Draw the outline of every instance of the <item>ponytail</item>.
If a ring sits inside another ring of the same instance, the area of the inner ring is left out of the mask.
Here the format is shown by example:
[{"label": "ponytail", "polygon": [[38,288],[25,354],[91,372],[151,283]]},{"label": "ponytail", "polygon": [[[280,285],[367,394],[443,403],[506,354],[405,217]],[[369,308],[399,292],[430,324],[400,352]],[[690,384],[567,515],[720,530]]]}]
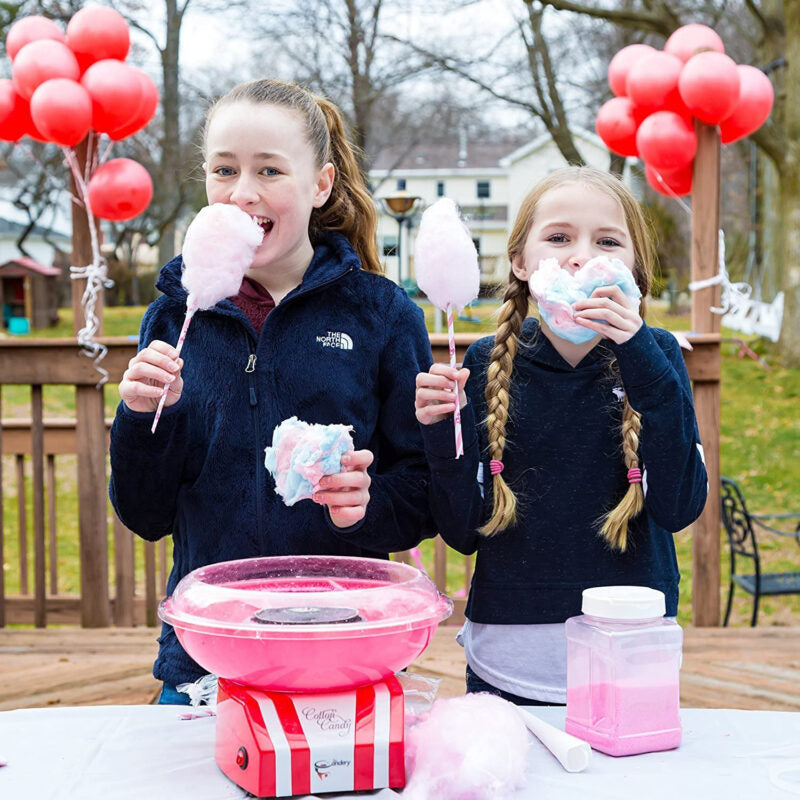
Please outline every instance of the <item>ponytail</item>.
[{"label": "ponytail", "polygon": [[340,112],[336,106],[327,99],[318,96],[314,99],[324,115],[330,137],[330,159],[336,172],[330,197],[322,208],[313,210],[311,218],[311,231],[334,230],[344,233],[359,255],[364,271],[382,274],[383,270],[379,260],[377,248],[377,213],[371,197],[367,190],[363,176],[356,160],[356,147],[348,139]]},{"label": "ponytail", "polygon": [[[488,369],[485,394],[487,405],[487,416],[486,420],[489,456],[491,460],[501,461],[506,443],[506,426],[509,415],[510,397],[510,381],[519,338],[529,307],[528,285],[511,274],[504,296],[504,301],[499,311],[497,331]],[[492,476],[493,505],[491,517],[479,531],[482,535],[491,536],[507,528],[516,521],[516,497],[500,473]]]},{"label": "ponytail", "polygon": [[356,159],[357,148],[349,142],[341,115],[337,107],[326,99],[315,95],[297,84],[271,79],[261,79],[238,85],[217,101],[207,114],[203,136],[204,144],[212,117],[220,106],[240,101],[281,106],[298,112],[304,120],[307,138],[313,150],[316,165],[319,169],[329,162],[333,163],[335,174],[331,194],[321,209],[313,209],[309,224],[309,237],[313,244],[317,235],[326,230],[339,231],[350,241],[359,256],[363,269],[369,272],[382,273],[377,247],[377,213]]}]

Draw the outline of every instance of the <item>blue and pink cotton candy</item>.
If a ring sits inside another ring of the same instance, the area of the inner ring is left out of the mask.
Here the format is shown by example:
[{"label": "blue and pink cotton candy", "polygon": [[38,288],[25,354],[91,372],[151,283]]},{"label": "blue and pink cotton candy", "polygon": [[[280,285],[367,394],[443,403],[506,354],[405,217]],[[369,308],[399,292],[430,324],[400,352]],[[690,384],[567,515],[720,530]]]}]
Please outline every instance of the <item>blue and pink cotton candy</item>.
[{"label": "blue and pink cotton candy", "polygon": [[636,308],[642,295],[629,268],[620,259],[598,256],[588,261],[572,275],[560,267],[557,258],[541,259],[538,269],[528,278],[531,293],[538,303],[539,312],[542,319],[556,335],[576,344],[582,344],[597,336],[596,332],[575,322],[573,303],[588,298],[598,287],[618,285],[627,297],[636,302]]},{"label": "blue and pink cotton candy", "polygon": [[354,449],[351,434],[352,426],[337,424],[328,425],[307,423],[293,416],[279,424],[274,430],[272,444],[265,449],[265,466],[275,480],[277,493],[281,496],[287,506],[292,506],[300,500],[311,498],[315,489],[324,475],[336,474],[342,471],[341,456]]}]

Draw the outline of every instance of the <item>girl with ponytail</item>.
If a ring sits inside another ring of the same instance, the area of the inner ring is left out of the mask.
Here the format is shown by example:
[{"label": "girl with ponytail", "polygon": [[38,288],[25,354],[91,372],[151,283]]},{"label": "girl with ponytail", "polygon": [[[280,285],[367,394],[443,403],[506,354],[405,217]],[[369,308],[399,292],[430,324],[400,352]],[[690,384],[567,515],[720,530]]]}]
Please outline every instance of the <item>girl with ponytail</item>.
[{"label": "girl with ponytail", "polygon": [[[273,80],[258,80],[235,87],[209,110],[204,135],[204,168],[208,203],[234,204],[255,219],[265,233],[237,294],[199,312],[184,345],[185,365],[175,350],[187,304],[180,255],[162,269],[157,287],[164,293],[147,310],[141,328],[140,348],[120,383],[121,402],[111,434],[111,498],[122,521],[137,534],[152,542],[172,533],[175,559],[166,592],[190,571],[208,563],[260,556],[313,554],[387,557],[388,552],[408,549],[433,532],[426,501],[429,475],[420,432],[413,413],[414,376],[431,365],[430,346],[422,312],[401,288],[381,275],[376,242],[376,214],[337,106],[297,85]],[[351,425],[355,450],[342,456],[343,471],[322,478],[312,499],[285,505],[264,465],[264,452],[278,423],[294,416],[308,423]],[[172,629],[165,625],[153,674],[164,683],[161,702],[188,703],[188,695],[176,693],[175,685],[199,679],[204,671],[185,654]],[[156,433],[149,432],[164,383],[170,387]]]},{"label": "girl with ponytail", "polygon": [[[589,167],[570,167],[552,172],[527,195],[519,211],[507,246],[511,267],[495,334],[471,345],[460,370],[439,363],[417,376],[416,407],[431,472],[430,502],[436,526],[447,543],[466,555],[478,551],[464,626],[458,637],[467,652],[467,691],[490,691],[522,704],[566,702],[566,618],[581,613],[581,590],[594,586],[623,584],[648,586],[665,592],[667,615],[676,615],[679,577],[672,535],[697,519],[705,504],[707,484],[688,377],[677,341],[670,333],[644,324],[645,301],[635,305],[618,286],[603,286],[573,305],[577,324],[596,334],[580,345],[560,336],[543,321],[530,317],[529,280],[544,259],[556,259],[558,266],[572,274],[597,255],[620,259],[631,272],[644,299],[651,286],[654,253],[639,203],[615,176]],[[456,460],[451,429],[455,390],[460,394],[465,457]]]}]

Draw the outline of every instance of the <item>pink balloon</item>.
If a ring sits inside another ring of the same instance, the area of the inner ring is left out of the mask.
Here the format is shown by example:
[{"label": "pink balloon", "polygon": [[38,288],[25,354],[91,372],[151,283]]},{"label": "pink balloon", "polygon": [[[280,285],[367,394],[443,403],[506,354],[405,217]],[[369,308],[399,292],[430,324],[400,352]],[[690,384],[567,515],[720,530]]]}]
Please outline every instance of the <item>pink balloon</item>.
[{"label": "pink balloon", "polygon": [[721,38],[714,30],[707,26],[700,24],[689,24],[675,30],[665,43],[664,51],[676,56],[685,62],[700,52],[711,50],[724,54],[725,48]]},{"label": "pink balloon", "polygon": [[630,69],[639,59],[648,54],[656,51],[651,46],[643,44],[634,44],[625,47],[616,53],[609,64],[608,71],[608,82],[613,93],[617,96],[625,96],[627,75]]},{"label": "pink balloon", "polygon": [[635,157],[639,155],[636,145],[636,132],[644,114],[628,97],[614,97],[606,102],[598,112],[596,120],[596,130],[599,136],[610,150],[618,154],[629,157]]},{"label": "pink balloon", "polygon": [[674,171],[686,166],[692,162],[697,148],[697,139],[692,125],[681,115],[670,111],[659,111],[647,117],[640,126],[636,138],[637,147],[641,158],[658,170]]},{"label": "pink balloon", "polygon": [[77,61],[71,50],[63,43],[49,39],[41,39],[29,43],[20,49],[16,56],[12,70],[13,80],[16,90],[24,99],[29,100],[37,87],[45,81],[55,78],[64,78],[75,80],[79,79],[80,69]]},{"label": "pink balloon", "polygon": [[67,43],[77,56],[84,70],[97,61],[108,59],[125,60],[130,46],[130,36],[127,22],[120,13],[106,6],[91,6],[79,10],[71,19],[67,26],[66,35]]},{"label": "pink balloon", "polygon": [[739,96],[739,74],[736,63],[726,55],[716,52],[703,52],[691,58],[685,65],[679,79],[679,89],[681,97],[690,111],[697,119],[715,126],[734,112]]},{"label": "pink balloon", "polygon": [[748,136],[758,130],[770,115],[774,100],[774,89],[767,75],[757,68],[747,65],[737,65],[740,81],[740,89],[739,98],[732,114],[719,124],[722,144],[728,144]]},{"label": "pink balloon", "polygon": [[20,49],[30,42],[43,39],[49,39],[64,43],[66,38],[63,32],[53,20],[40,16],[34,15],[22,18],[13,24],[9,29],[6,40],[6,50],[12,63]]},{"label": "pink balloon", "polygon": [[690,164],[676,171],[669,171],[659,170],[649,164],[645,164],[645,176],[648,183],[656,192],[668,197],[689,195],[692,191],[693,165]]},{"label": "pink balloon", "polygon": [[31,100],[30,109],[33,121],[39,131],[51,141],[60,145],[70,147],[81,141],[89,131],[92,115],[92,103],[87,91],[77,82],[61,78],[46,81],[37,88]]},{"label": "pink balloon", "polygon": [[684,63],[675,56],[659,51],[655,51],[639,59],[629,70],[626,85],[628,97],[638,106],[651,110],[672,110],[678,113],[685,112],[685,107],[678,90],[678,82]]},{"label": "pink balloon", "polygon": [[125,158],[118,158],[109,161],[96,170],[89,183],[88,194],[89,205],[93,214],[99,218],[114,221],[123,221],[138,216],[147,208],[153,193],[153,184],[148,172],[138,162]]},{"label": "pink balloon", "polygon": [[118,129],[110,131],[108,135],[113,141],[118,141],[134,134],[146,126],[152,119],[157,109],[159,97],[158,90],[155,84],[145,73],[133,67],[142,88],[142,99],[139,107],[132,120]]},{"label": "pink balloon", "polygon": [[18,94],[10,79],[0,79],[0,140],[15,142],[28,134],[32,127],[28,103]]},{"label": "pink balloon", "polygon": [[92,64],[83,75],[80,81],[91,97],[93,109],[92,116],[92,126],[94,130],[104,133],[116,130],[129,123],[137,113],[142,102],[142,85],[135,69],[122,61],[107,59]]}]

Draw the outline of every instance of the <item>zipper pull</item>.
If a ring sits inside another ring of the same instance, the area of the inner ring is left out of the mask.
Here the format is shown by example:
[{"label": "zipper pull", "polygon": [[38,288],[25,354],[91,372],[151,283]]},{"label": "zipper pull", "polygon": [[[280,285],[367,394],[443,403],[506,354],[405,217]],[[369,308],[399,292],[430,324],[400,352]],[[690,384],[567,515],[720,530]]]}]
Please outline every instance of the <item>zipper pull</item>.
[{"label": "zipper pull", "polygon": [[245,370],[246,373],[254,373],[255,369],[257,357],[255,354],[250,354]]}]

